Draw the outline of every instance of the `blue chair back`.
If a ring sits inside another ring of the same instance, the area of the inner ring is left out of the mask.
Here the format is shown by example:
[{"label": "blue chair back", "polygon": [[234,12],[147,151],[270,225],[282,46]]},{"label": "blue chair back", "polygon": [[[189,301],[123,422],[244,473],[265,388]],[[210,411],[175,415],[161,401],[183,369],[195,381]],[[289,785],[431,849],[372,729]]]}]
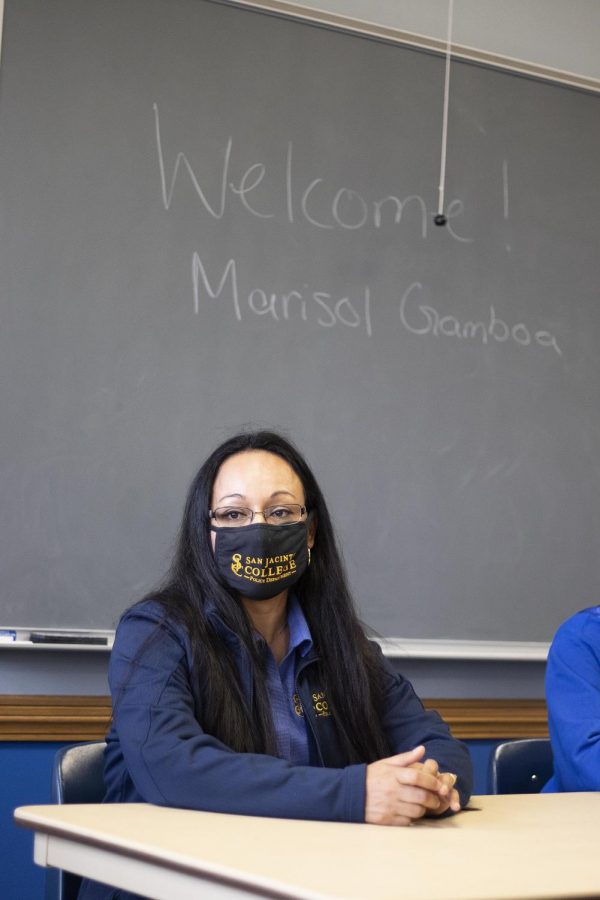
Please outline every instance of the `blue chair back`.
[{"label": "blue chair back", "polygon": [[[56,753],[53,767],[51,793],[53,803],[61,804],[68,803],[100,803],[104,796],[103,765],[106,743],[101,741],[72,745],[62,748]],[[81,882],[80,876],[60,870],[49,868],[46,875],[45,900],[76,900]]]},{"label": "blue chair back", "polygon": [[553,773],[553,756],[549,739],[525,739],[506,742],[497,746],[490,760],[489,782],[490,794],[512,794],[539,793]]}]

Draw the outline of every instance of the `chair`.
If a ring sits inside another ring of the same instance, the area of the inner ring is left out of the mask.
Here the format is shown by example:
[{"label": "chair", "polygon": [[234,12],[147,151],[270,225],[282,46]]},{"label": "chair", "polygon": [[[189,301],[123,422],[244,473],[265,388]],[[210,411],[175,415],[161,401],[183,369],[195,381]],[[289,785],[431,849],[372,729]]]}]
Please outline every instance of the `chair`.
[{"label": "chair", "polygon": [[[102,801],[105,793],[103,777],[103,760],[106,743],[102,741],[71,745],[60,749],[55,756],[52,775],[51,797],[53,803],[61,804],[68,803],[98,803]],[[47,869],[45,892],[46,900],[76,900],[81,882],[80,876],[55,869]]]},{"label": "chair", "polygon": [[539,793],[553,773],[553,756],[549,739],[526,739],[506,742],[497,746],[490,760],[489,780],[490,794],[510,794]]}]

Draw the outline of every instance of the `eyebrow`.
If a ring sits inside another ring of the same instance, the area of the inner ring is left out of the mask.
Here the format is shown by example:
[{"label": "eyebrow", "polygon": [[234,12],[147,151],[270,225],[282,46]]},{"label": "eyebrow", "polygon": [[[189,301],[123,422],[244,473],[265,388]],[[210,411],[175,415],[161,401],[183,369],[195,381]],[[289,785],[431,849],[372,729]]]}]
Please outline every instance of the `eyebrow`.
[{"label": "eyebrow", "polygon": [[220,503],[226,499],[233,498],[245,499],[245,495],[239,494],[240,493],[237,494],[225,495],[218,500],[217,503]]},{"label": "eyebrow", "polygon": [[[235,493],[230,495],[225,495],[218,500],[217,503],[221,503],[225,500],[235,498],[245,500],[246,496],[239,493]],[[285,490],[280,490],[272,493],[269,499],[273,499],[280,495],[286,495],[291,497],[295,499],[295,494]]]}]

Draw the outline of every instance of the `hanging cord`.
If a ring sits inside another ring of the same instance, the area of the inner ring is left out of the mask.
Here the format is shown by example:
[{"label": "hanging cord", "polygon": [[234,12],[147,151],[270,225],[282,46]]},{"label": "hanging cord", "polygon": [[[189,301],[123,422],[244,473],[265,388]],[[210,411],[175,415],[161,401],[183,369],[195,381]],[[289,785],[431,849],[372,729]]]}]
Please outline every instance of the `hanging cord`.
[{"label": "hanging cord", "polygon": [[452,40],[453,14],[453,0],[449,0],[448,5],[448,16],[446,50],[446,57],[443,114],[442,131],[442,137],[439,190],[438,203],[438,210],[435,220],[435,224],[442,225],[446,225],[446,218],[443,212],[444,208],[445,177],[446,173],[446,158],[449,93],[450,67]]}]

